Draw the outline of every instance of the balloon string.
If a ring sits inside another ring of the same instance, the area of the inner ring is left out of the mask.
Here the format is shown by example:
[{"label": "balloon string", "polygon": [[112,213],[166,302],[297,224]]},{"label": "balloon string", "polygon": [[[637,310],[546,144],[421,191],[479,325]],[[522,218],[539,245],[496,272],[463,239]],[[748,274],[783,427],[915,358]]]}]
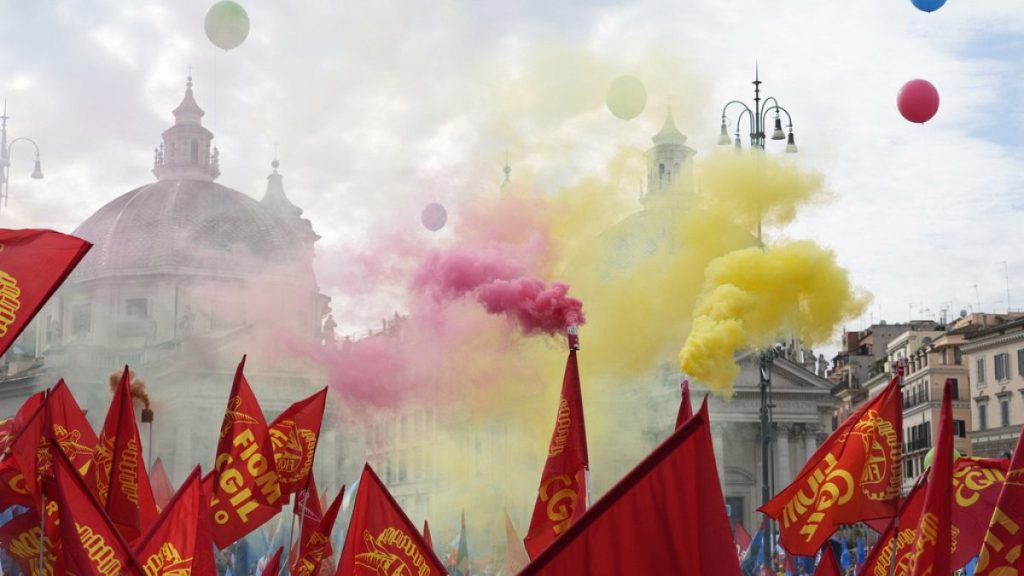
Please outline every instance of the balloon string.
[{"label": "balloon string", "polygon": [[214,49],[213,62],[213,83],[214,101],[213,120],[214,136],[217,132],[218,108],[217,103],[218,103],[217,80],[217,51]]}]

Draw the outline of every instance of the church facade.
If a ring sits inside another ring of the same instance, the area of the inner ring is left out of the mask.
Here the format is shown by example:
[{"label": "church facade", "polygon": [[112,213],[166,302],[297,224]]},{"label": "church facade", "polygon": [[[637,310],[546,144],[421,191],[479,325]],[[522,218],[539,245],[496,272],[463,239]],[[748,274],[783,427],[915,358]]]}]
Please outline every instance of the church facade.
[{"label": "church facade", "polygon": [[[155,414],[152,422],[139,423],[148,458],[161,457],[174,483],[181,482],[197,462],[207,471],[212,464],[218,431],[237,362],[247,353],[246,374],[269,420],[289,405],[327,385],[327,374],[314,364],[295,360],[283,350],[310,349],[334,342],[329,321],[329,299],[319,291],[312,265],[316,235],[301,209],[288,201],[276,158],[261,201],[217,183],[221,157],[213,142],[214,135],[202,125],[203,110],[197,105],[190,77],[182,100],[154,155],[153,173],[157,181],[133,189],[102,206],[72,233],[95,245],[17,343],[17,351],[6,356],[0,390],[0,413],[12,413],[24,398],[65,378],[96,429],[100,428],[111,397],[108,377],[127,364],[145,384],[148,397],[138,399],[137,414],[146,402]],[[344,458],[338,428],[341,406],[331,393],[320,449],[338,455],[327,469],[317,471],[323,486],[340,486]]]}]

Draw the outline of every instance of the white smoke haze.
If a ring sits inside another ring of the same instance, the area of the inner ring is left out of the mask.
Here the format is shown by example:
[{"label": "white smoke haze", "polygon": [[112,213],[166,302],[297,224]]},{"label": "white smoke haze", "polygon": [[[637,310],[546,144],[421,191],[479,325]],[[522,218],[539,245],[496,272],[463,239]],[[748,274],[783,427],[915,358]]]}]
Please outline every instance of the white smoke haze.
[{"label": "white smoke haze", "polygon": [[[676,123],[702,158],[711,154],[717,138],[721,104],[733,98],[750,99],[754,61],[759,61],[765,93],[777,96],[794,115],[800,163],[825,173],[835,201],[810,208],[786,231],[768,230],[770,240],[810,237],[836,252],[853,279],[876,296],[863,322],[977,307],[974,288],[985,312],[1006,307],[1002,262],[1006,260],[1015,302],[1024,261],[1018,253],[1024,114],[999,115],[1024,78],[1024,64],[1008,46],[1024,29],[1024,13],[1014,0],[952,4],[924,17],[905,2],[831,3],[802,0],[771,7],[757,1],[644,2],[626,7],[607,2],[481,4],[469,2],[245,3],[253,28],[245,44],[227,53],[209,45],[201,26],[209,1],[4,3],[0,13],[7,48],[0,55],[11,136],[29,136],[41,144],[46,180],[30,180],[30,146],[15,147],[9,205],[0,211],[0,227],[51,227],[68,233],[110,199],[152,179],[152,150],[169,124],[191,65],[197,99],[221,153],[221,184],[260,199],[276,152],[287,195],[320,234],[315,261],[319,289],[330,297],[339,340],[380,329],[382,320],[417,310],[407,284],[427,252],[455,245],[500,194],[506,156],[515,193],[551,197],[576,185],[596,199],[583,221],[558,228],[571,231],[541,268],[555,280],[592,236],[636,209],[642,166],[614,160],[647,148],[670,103]],[[551,424],[564,355],[560,340],[524,341],[472,306],[456,302],[448,330],[465,337],[464,325],[487,329],[460,352],[501,350],[501,355],[462,356],[454,367],[410,344],[405,360],[415,367],[395,389],[473,374],[466,401],[477,410],[451,417],[431,403],[394,401],[413,427],[436,427],[435,464],[452,484],[465,480],[473,488],[435,501],[434,542],[451,542],[459,507],[469,508],[468,522],[487,526],[486,539],[473,547],[503,546],[499,508],[504,502],[524,532]],[[229,297],[215,284],[189,297],[261,325],[267,346],[249,351],[252,370],[308,368],[327,382],[330,373],[297,354],[279,306],[289,299],[263,286],[240,287]],[[606,488],[641,455],[624,454],[614,387],[598,383],[600,360],[589,359],[586,327],[581,366],[588,412],[596,483]],[[360,406],[353,414],[338,411],[335,434],[354,441],[329,495],[373,452],[375,428],[394,414]],[[895,111],[895,94],[902,82],[919,76],[934,81],[943,100],[938,117],[926,126],[908,125]],[[631,123],[614,118],[603,105],[607,83],[623,73],[638,76],[648,89],[647,108]],[[192,348],[197,364],[219,374],[219,388],[205,393],[226,397],[238,350],[210,350],[200,341]],[[195,433],[195,461],[210,462],[220,415],[209,413],[210,429]],[[447,206],[446,229],[431,234],[419,223],[421,209],[433,200]],[[153,374],[142,374],[158,414],[171,393],[156,386]],[[102,422],[105,405],[99,395],[88,400],[92,423]],[[497,455],[478,454],[478,436],[503,450]],[[487,382],[517,383],[488,398]],[[274,384],[251,379],[261,401]],[[269,420],[285,403],[265,403]],[[608,308],[585,310],[595,319],[611,314]],[[502,467],[479,477],[500,456]]]}]

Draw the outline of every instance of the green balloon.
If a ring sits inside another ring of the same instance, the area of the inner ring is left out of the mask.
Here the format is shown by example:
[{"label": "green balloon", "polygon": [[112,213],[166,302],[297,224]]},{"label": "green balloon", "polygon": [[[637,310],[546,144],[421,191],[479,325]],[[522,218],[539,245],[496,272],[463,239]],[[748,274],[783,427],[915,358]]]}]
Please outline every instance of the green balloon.
[{"label": "green balloon", "polygon": [[616,78],[610,85],[606,97],[606,101],[609,111],[617,117],[626,120],[630,120],[638,116],[645,109],[647,96],[646,90],[641,81],[634,77],[629,75]]},{"label": "green balloon", "polygon": [[[934,459],[934,446],[926,454],[924,458],[924,466],[929,468],[932,464]],[[953,462],[955,462],[963,456],[958,450],[954,448],[953,451]]]},{"label": "green balloon", "polygon": [[250,23],[248,15],[242,6],[230,0],[222,0],[211,6],[205,18],[204,26],[207,37],[214,45],[225,50],[229,50],[237,47],[243,43],[247,37],[250,27]]}]

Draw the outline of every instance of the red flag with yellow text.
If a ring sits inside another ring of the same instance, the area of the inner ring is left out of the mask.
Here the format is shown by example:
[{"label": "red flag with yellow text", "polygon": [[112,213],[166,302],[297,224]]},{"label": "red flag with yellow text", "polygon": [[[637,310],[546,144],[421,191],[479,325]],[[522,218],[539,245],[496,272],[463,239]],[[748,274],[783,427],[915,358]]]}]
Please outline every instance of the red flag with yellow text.
[{"label": "red flag with yellow text", "polygon": [[57,449],[57,455],[53,458],[54,482],[47,484],[47,496],[58,503],[60,536],[67,564],[74,567],[75,576],[109,576],[115,574],[130,576],[140,576],[144,573],[132,554],[129,547],[95,498],[90,492],[67,458]]},{"label": "red flag with yellow text", "polygon": [[952,573],[952,558],[953,468],[952,384],[948,379],[945,383],[934,452],[934,460],[928,472],[928,484],[925,494],[920,522],[915,533],[915,555],[910,575],[917,576],[945,575]]},{"label": "red flag with yellow text", "polygon": [[[157,518],[158,513],[143,456],[141,440],[136,422],[131,387],[131,373],[126,365],[114,395],[114,402],[111,406],[104,428],[104,447],[110,446],[109,465],[106,454],[94,461],[94,465],[108,468],[94,477],[106,479],[106,484],[99,484],[98,500],[103,504],[107,513],[126,540],[134,541],[146,531]],[[113,424],[108,430],[107,424]]]},{"label": "red flag with yellow text", "polygon": [[4,354],[40,309],[63,282],[92,245],[81,239],[49,230],[31,229],[16,230],[0,229],[0,357]]},{"label": "red flag with yellow text", "polygon": [[582,574],[652,574],[736,576],[741,573],[716,467],[706,401],[700,410],[653,451],[591,507],[583,516],[521,572],[519,576]]},{"label": "red flag with yellow text", "polygon": [[207,499],[202,489],[201,473],[198,465],[183,483],[151,528],[136,544],[133,551],[148,575],[169,574],[184,576],[191,574],[199,576],[216,574],[216,570]]},{"label": "red flag with yellow text", "polygon": [[297,492],[303,489],[311,472],[326,404],[327,387],[315,394],[292,405],[273,421],[269,428],[278,479],[282,495],[286,495]]},{"label": "red flag with yellow text", "polygon": [[989,520],[975,573],[976,576],[997,576],[1003,574],[1024,574],[1024,514],[1024,433],[1018,439],[997,504]]},{"label": "red flag with yellow text", "polygon": [[330,557],[332,552],[331,541],[331,534],[333,530],[345,490],[344,485],[332,503],[324,513],[322,519],[308,537],[302,539],[298,561],[294,564],[291,572],[292,576],[316,576],[319,572],[322,561]]},{"label": "red flag with yellow text", "polygon": [[566,365],[554,429],[541,479],[532,519],[524,543],[531,558],[536,557],[585,512],[587,504],[587,472],[589,464],[580,380],[576,350],[570,350]]},{"label": "red flag with yellow text", "polygon": [[42,405],[45,393],[39,392],[30,396],[19,408],[15,415],[0,422],[0,450],[6,453],[17,436],[32,417],[37,409]]},{"label": "red flag with yellow text", "polygon": [[286,501],[278,482],[271,440],[263,413],[243,373],[245,361],[244,356],[237,367],[225,414],[220,431],[210,496],[210,506],[213,522],[214,540],[218,547],[223,549],[257,528],[265,521],[277,513]]},{"label": "red flag with yellow text", "polygon": [[[963,457],[955,462],[952,478],[954,498],[952,515],[953,521],[952,566],[964,566],[978,552],[984,537],[987,520],[992,515],[1005,477],[1007,460]],[[915,535],[920,522],[925,492],[928,484],[927,475],[923,475],[901,505],[899,519],[899,537],[895,575],[908,576],[916,554]],[[861,574],[872,576],[888,576],[892,549],[893,521],[878,520],[867,523],[882,534],[877,544],[869,555]]]},{"label": "red flag with yellow text", "polygon": [[50,412],[50,420],[53,436],[72,464],[80,474],[85,474],[92,461],[94,452],[99,440],[65,382],[62,378],[51,390],[47,398],[47,405]]},{"label": "red flag with yellow text", "polygon": [[814,556],[839,525],[895,516],[902,483],[902,472],[900,463],[902,439],[902,398],[898,378],[894,378],[882,392],[847,419],[808,460],[794,481],[759,510],[778,521],[781,545],[792,555]]},{"label": "red flag with yellow text", "polygon": [[432,549],[426,544],[415,526],[408,518],[369,465],[366,464],[362,473],[341,557],[335,576],[347,576],[366,574],[407,574],[419,576],[447,576],[447,571]]},{"label": "red flag with yellow text", "polygon": [[[32,509],[15,517],[0,527],[0,545],[19,566],[25,574],[39,574],[40,516],[37,509]],[[64,574],[63,552],[60,541],[58,523],[58,509],[56,502],[46,502],[47,515],[45,521],[46,536],[44,542],[43,575]]]}]

